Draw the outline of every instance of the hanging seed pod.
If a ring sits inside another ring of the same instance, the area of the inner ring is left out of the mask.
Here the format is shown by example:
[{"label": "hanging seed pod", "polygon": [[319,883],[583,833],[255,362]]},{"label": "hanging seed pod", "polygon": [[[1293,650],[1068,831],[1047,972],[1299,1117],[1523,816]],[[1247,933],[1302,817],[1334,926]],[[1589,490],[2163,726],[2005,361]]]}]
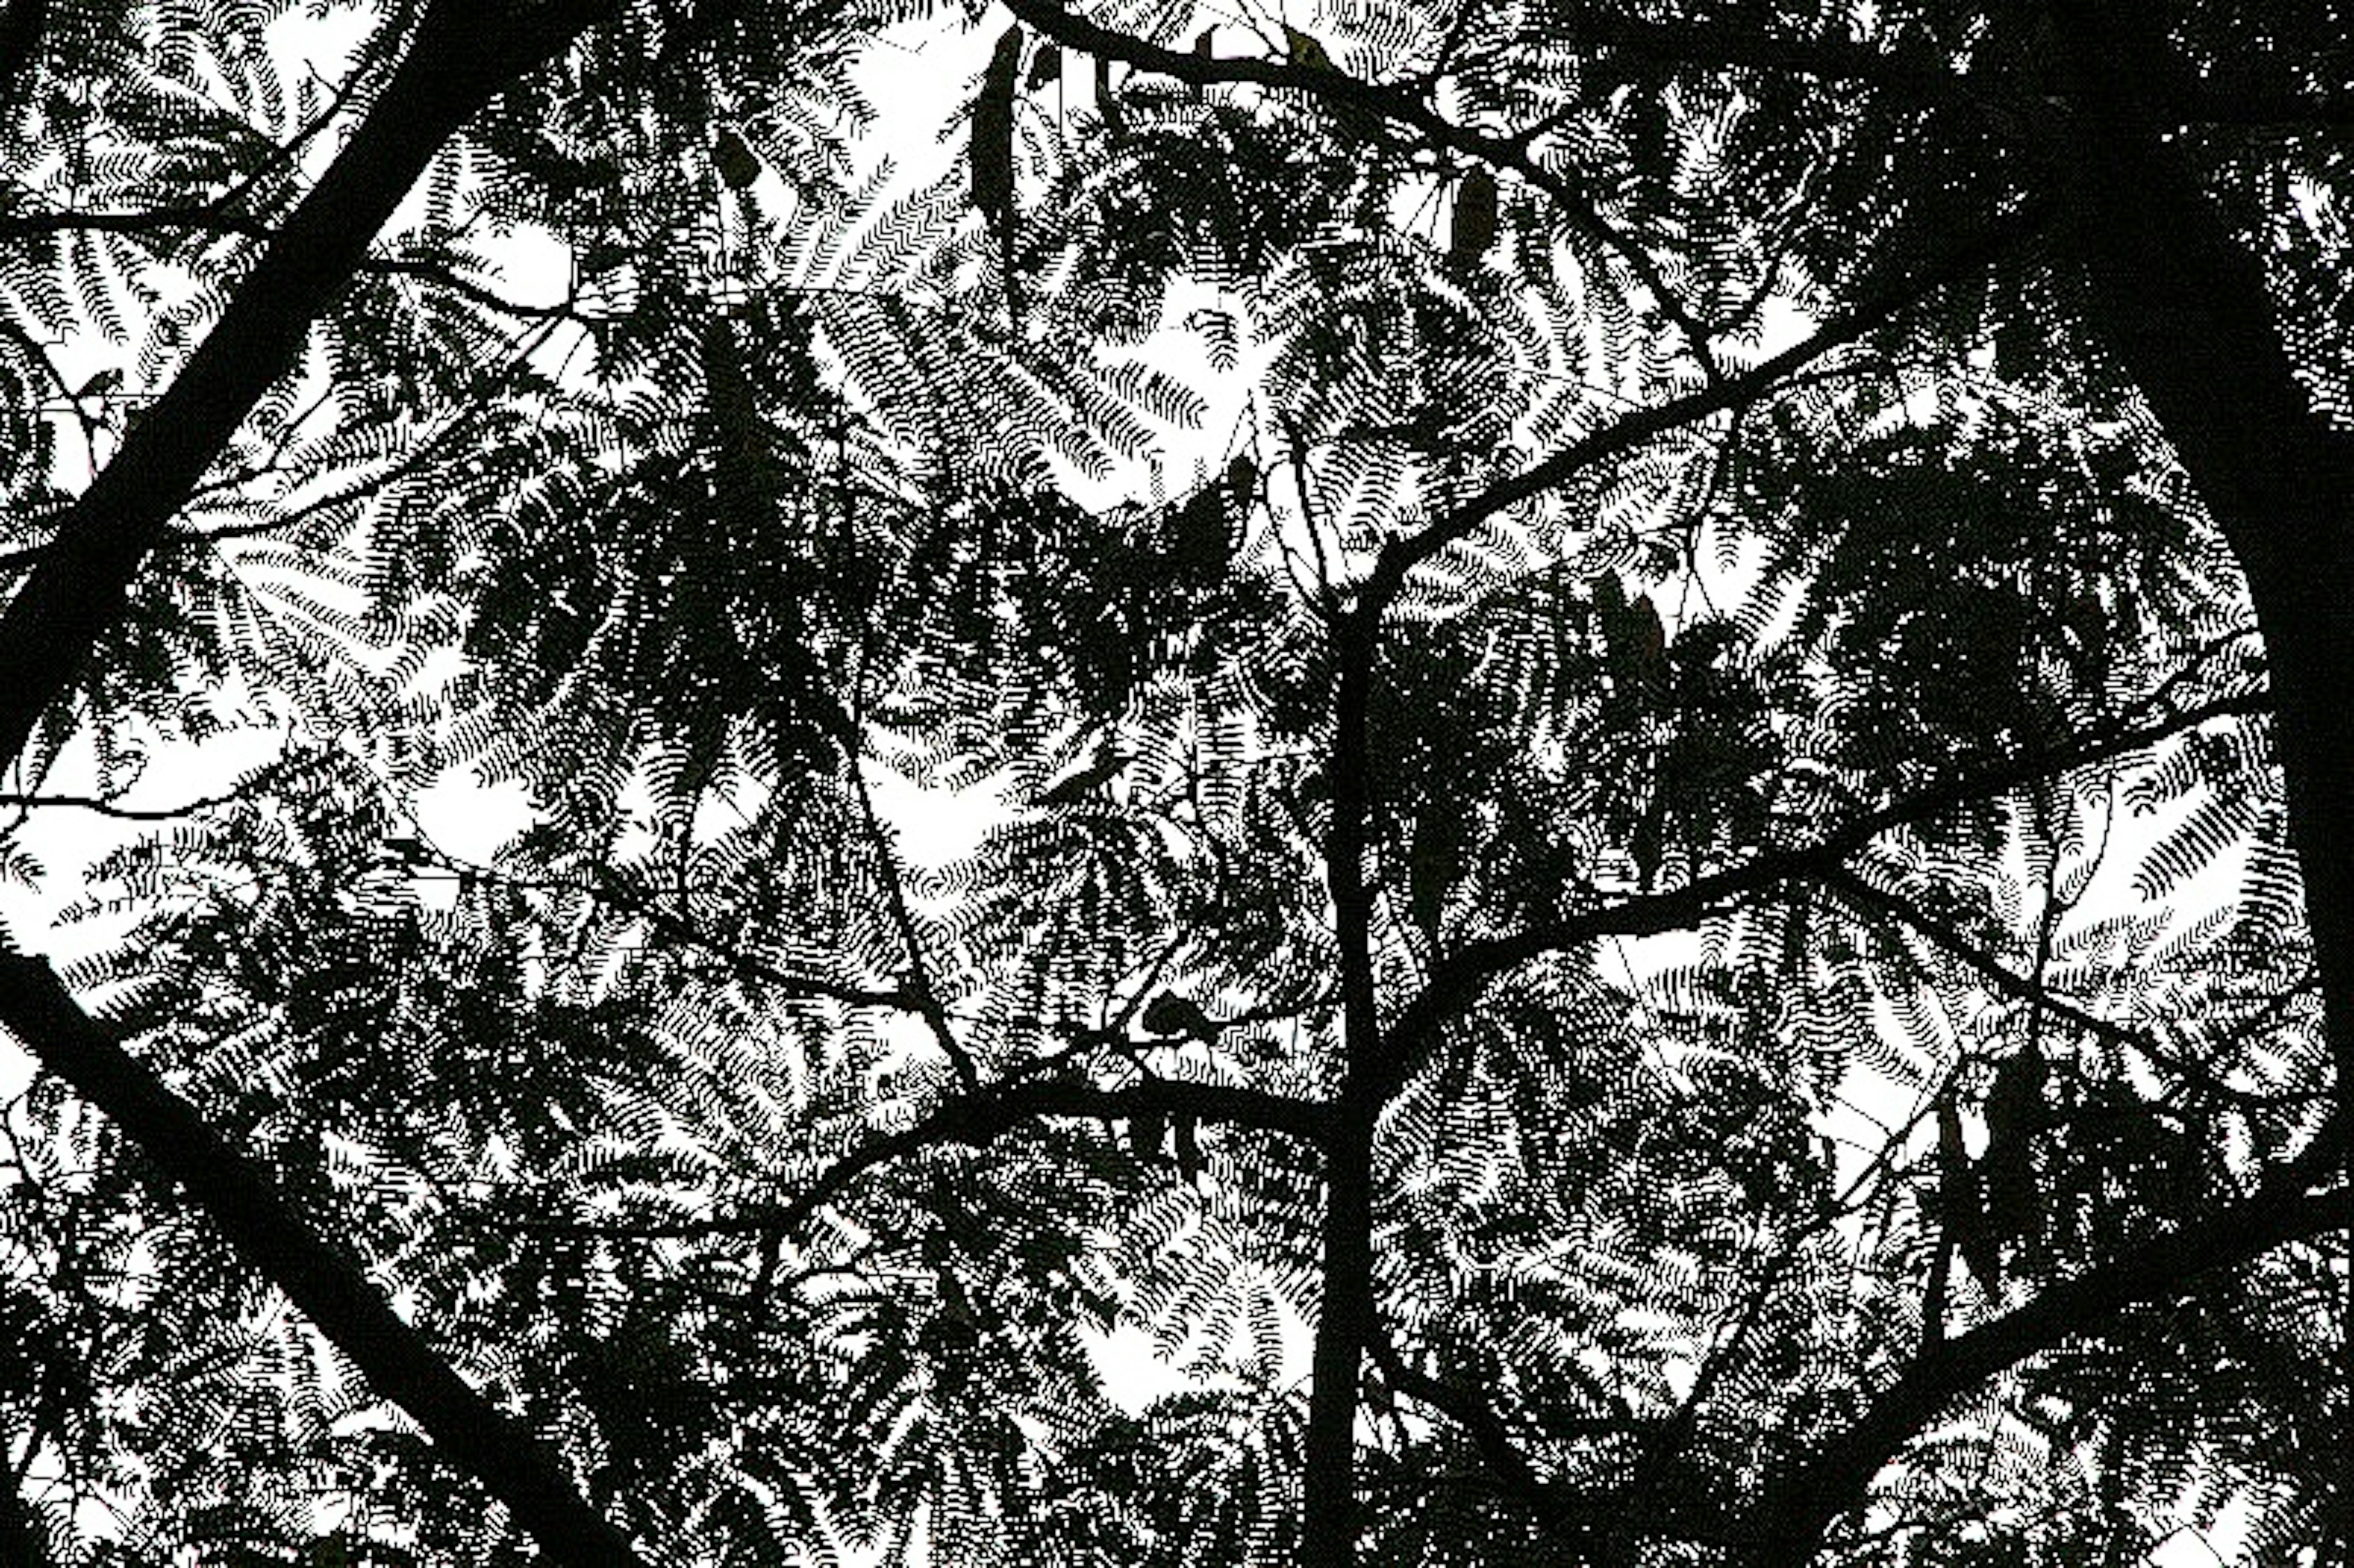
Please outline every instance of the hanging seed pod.
[{"label": "hanging seed pod", "polygon": [[1015,267],[1014,196],[1014,102],[1023,48],[1021,26],[1016,24],[1001,36],[972,111],[970,157],[972,199],[994,232],[1010,322],[1018,329],[1021,309]]},{"label": "hanging seed pod", "polygon": [[1998,1067],[1985,1107],[1989,1139],[1988,1158],[2027,1146],[2047,1123],[2048,1113],[2043,1096],[2050,1067],[2039,1050],[2031,1044],[2004,1059]]},{"label": "hanging seed pod", "polygon": [[1984,1108],[1989,1136],[1983,1163],[1989,1222],[1998,1238],[2007,1243],[2037,1239],[2041,1232],[2042,1197],[2034,1161],[2033,1142],[2049,1120],[2043,1094],[2050,1069],[2041,1053],[2031,1044],[2008,1057],[1999,1066]]},{"label": "hanging seed pod", "polygon": [[1189,1186],[1197,1184],[1203,1166],[1203,1157],[1199,1143],[1195,1119],[1190,1116],[1180,1115],[1173,1120],[1173,1152],[1181,1177]]},{"label": "hanging seed pod", "polygon": [[1468,268],[1477,265],[1495,244],[1499,230],[1499,189],[1493,175],[1485,167],[1473,167],[1458,185],[1452,220],[1449,258],[1458,267]]},{"label": "hanging seed pod", "polygon": [[1984,1210],[1979,1174],[1967,1154],[1957,1111],[1950,1098],[1940,1098],[1935,1112],[1939,1139],[1940,1205],[1943,1221],[1967,1266],[1988,1297],[1999,1294],[2000,1245],[1990,1227]]},{"label": "hanging seed pod", "polygon": [[1225,488],[1219,484],[1205,485],[1176,508],[1172,517],[1170,561],[1180,581],[1193,587],[1210,587],[1224,576],[1231,551]]},{"label": "hanging seed pod", "polygon": [[1228,462],[1225,476],[1231,503],[1237,510],[1246,512],[1257,499],[1259,477],[1259,471],[1257,463],[1247,452],[1238,452]]},{"label": "hanging seed pod", "polygon": [[1206,1041],[1215,1038],[1216,1027],[1196,1001],[1172,992],[1163,991],[1145,1009],[1140,1021],[1147,1031],[1161,1037],[1189,1036]]},{"label": "hanging seed pod", "polygon": [[1010,215],[1013,186],[1013,103],[1022,42],[1019,25],[1008,28],[999,40],[972,111],[969,157],[971,196],[975,207],[994,224],[1002,224]]},{"label": "hanging seed pod", "polygon": [[758,154],[733,127],[722,127],[713,151],[714,164],[723,182],[729,189],[740,191],[752,185],[759,177],[763,165]]}]

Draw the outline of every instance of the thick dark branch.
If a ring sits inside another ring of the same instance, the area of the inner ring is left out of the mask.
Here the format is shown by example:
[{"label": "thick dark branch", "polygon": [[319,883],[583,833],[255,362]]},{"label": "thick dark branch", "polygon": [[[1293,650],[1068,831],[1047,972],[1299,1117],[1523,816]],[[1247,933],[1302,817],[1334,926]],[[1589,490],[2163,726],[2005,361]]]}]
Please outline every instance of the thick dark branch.
[{"label": "thick dark branch", "polygon": [[27,1505],[19,1489],[21,1482],[13,1476],[0,1478],[0,1568],[38,1568],[50,1560],[47,1533],[34,1510]]},{"label": "thick dark branch", "polygon": [[[340,155],[285,222],[179,376],[69,512],[0,619],[0,758],[17,758],[42,715],[77,682],[95,643],[120,620],[131,580],[169,534],[169,523],[261,395],[299,359],[312,323],[348,282],[372,240],[437,152],[474,112],[561,47],[605,6],[574,3],[495,7],[440,1],[426,9],[406,54]],[[244,1258],[318,1325],[386,1394],[415,1416],[443,1454],[498,1497],[554,1562],[622,1565],[640,1562],[627,1542],[584,1502],[527,1431],[507,1423],[392,1312],[362,1275],[278,1198],[264,1171],[214,1135],[198,1116],[87,1017],[37,959],[0,956],[0,1015],[40,1060],[122,1129],[227,1235]]]},{"label": "thick dark branch", "polygon": [[[2283,340],[2263,261],[2232,231],[2164,118],[2161,106],[2191,75],[2144,7],[2110,0],[2054,0],[2051,6],[2077,97],[2074,192],[2091,313],[2139,388],[2246,576],[2280,715],[2274,732],[2334,1069],[2337,1124],[2354,1127],[2354,864],[2338,825],[2354,801],[2354,706],[2345,696],[2354,655],[2347,609],[2354,600],[2354,444],[2315,409]],[[2354,1278],[2340,1301],[2338,1374],[2354,1383]]]},{"label": "thick dark branch", "polygon": [[2076,768],[2133,754],[2162,740],[2216,719],[2269,712],[2270,698],[2263,693],[2214,700],[2148,725],[2131,727],[2049,753],[2023,754],[1970,775],[1919,789],[1833,828],[1807,845],[1762,853],[1743,863],[1670,888],[1625,899],[1509,936],[1469,943],[1437,966],[1425,988],[1393,1021],[1391,1035],[1400,1047],[1395,1067],[1409,1075],[1437,1026],[1475,998],[1487,982],[1524,962],[1606,937],[1645,936],[1690,927],[1734,903],[1793,881],[1825,879],[1840,869],[1847,858],[1885,832],[1932,819],[1947,810]]},{"label": "thick dark branch", "polygon": [[881,1138],[854,1151],[787,1206],[752,1228],[763,1232],[796,1229],[866,1171],[924,1148],[955,1142],[980,1146],[1028,1121],[1044,1118],[1118,1118],[1144,1114],[1280,1133],[1320,1147],[1330,1138],[1332,1113],[1324,1104],[1249,1087],[1155,1077],[1115,1089],[1068,1078],[1029,1083],[956,1099],[902,1133]]},{"label": "thick dark branch", "polygon": [[2354,1223],[2354,1189],[2313,1195],[2275,1189],[2185,1225],[2045,1290],[2017,1309],[1929,1347],[1898,1381],[1872,1401],[1861,1417],[1762,1495],[1744,1544],[1745,1560],[1760,1568],[1782,1568],[1811,1560],[1831,1521],[1861,1503],[1872,1479],[1909,1441],[1956,1399],[2019,1362],[2069,1340],[2099,1334],[2118,1313],[2137,1304],[2177,1298],[2193,1292],[2203,1276],[2252,1260],[2275,1246],[2310,1239]]},{"label": "thick dark branch", "polygon": [[1553,199],[1571,221],[1616,254],[1678,332],[1712,384],[1721,377],[1708,331],[1670,291],[1653,257],[1604,217],[1594,197],[1579,180],[1532,157],[1527,140],[1491,135],[1458,124],[1438,112],[1424,96],[1405,88],[1364,81],[1331,69],[1250,57],[1222,57],[1170,49],[1100,26],[1049,0],[1005,0],[1014,16],[1064,46],[1195,85],[1246,83],[1303,94],[1352,116],[1375,115],[1418,132],[1430,144],[1510,172]]},{"label": "thick dark branch", "polygon": [[1150,1078],[1116,1089],[1079,1080],[1058,1079],[1004,1086],[953,1098],[897,1133],[870,1135],[834,1161],[790,1201],[712,1219],[673,1222],[533,1222],[514,1228],[554,1234],[681,1239],[734,1236],[784,1237],[799,1230],[871,1172],[931,1149],[960,1144],[979,1147],[1034,1120],[1054,1118],[1112,1119],[1144,1114],[1282,1133],[1320,1147],[1330,1135],[1331,1111],[1322,1104],[1242,1086]]},{"label": "thick dark branch", "polygon": [[1352,1568],[1357,1560],[1359,1501],[1354,1457],[1362,1352],[1376,1323],[1373,1275],[1373,1136],[1378,1107],[1378,1078],[1352,1050],[1352,1061],[1327,1149],[1324,1211],[1320,1233],[1320,1301],[1311,1360],[1309,1419],[1303,1445],[1299,1568]]},{"label": "thick dark branch", "polygon": [[1331,807],[1325,837],[1326,871],[1339,959],[1344,1065],[1331,1135],[1326,1145],[1324,1209],[1320,1223],[1320,1299],[1312,1351],[1309,1410],[1303,1446],[1299,1568],[1352,1568],[1356,1560],[1358,1505],[1354,1452],[1362,1352],[1379,1330],[1373,1265],[1374,1139],[1389,1075],[1374,959],[1375,901],[1366,868],[1373,809],[1372,696],[1380,657],[1380,612],[1362,605],[1331,623],[1337,673],[1329,768]]},{"label": "thick dark branch", "polygon": [[0,620],[0,664],[11,676],[0,693],[0,758],[17,757],[41,715],[74,683],[95,642],[118,619],[130,581],[167,535],[169,522],[267,387],[296,362],[313,322],[348,283],[371,242],[439,148],[498,92],[567,41],[568,32],[504,32],[471,7],[444,2],[429,10],[408,53],[339,157],[284,223],[205,341],[75,504]]},{"label": "thick dark branch", "polygon": [[1686,396],[1633,411],[1507,480],[1497,482],[1422,531],[1390,541],[1358,592],[1358,603],[1377,615],[1393,602],[1414,570],[1490,520],[1567,482],[1576,474],[1636,450],[1654,439],[1760,400],[1797,371],[1887,325],[1949,283],[1982,270],[2042,225],[2045,214],[2038,206],[1964,241],[1934,264],[1917,271],[1898,289],[1835,315],[1808,338],[1745,371]]},{"label": "thick dark branch", "polygon": [[444,1456],[476,1478],[557,1562],[639,1568],[642,1561],[624,1538],[585,1503],[532,1431],[507,1418],[460,1377],[418,1331],[397,1315],[358,1266],[280,1197],[267,1171],[221,1139],[189,1105],[128,1053],[71,998],[45,962],[12,953],[0,953],[0,1022],[75,1091],[96,1106],[184,1190],[249,1265],[276,1287],[368,1378],[372,1387],[411,1415]]}]

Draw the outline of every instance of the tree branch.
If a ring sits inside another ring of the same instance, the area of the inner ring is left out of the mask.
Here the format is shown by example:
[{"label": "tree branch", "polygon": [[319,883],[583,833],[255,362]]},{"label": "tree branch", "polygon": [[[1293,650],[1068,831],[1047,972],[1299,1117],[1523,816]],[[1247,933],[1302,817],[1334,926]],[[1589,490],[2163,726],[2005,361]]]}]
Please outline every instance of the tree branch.
[{"label": "tree branch", "polygon": [[[0,760],[18,757],[45,713],[76,683],[96,642],[120,620],[131,580],[169,534],[169,523],[260,397],[298,360],[313,321],[348,283],[366,249],[439,149],[479,110],[555,52],[605,6],[574,0],[487,17],[484,7],[439,0],[427,7],[385,89],[339,155],[272,238],[216,324],[165,392],[70,509],[0,619],[0,664],[10,675],[0,694]],[[589,1508],[527,1431],[506,1421],[395,1315],[355,1266],[335,1251],[275,1193],[266,1171],[230,1147],[74,1002],[44,963],[0,954],[0,1016],[45,1065],[90,1100],[181,1186],[242,1255],[422,1426],[445,1456],[477,1478],[557,1562],[635,1566],[641,1561],[623,1537]]]},{"label": "tree branch", "polygon": [[222,1139],[190,1106],[128,1053],[73,1000],[44,961],[0,950],[0,1023],[33,1051],[44,1065],[94,1105],[178,1183],[247,1262],[287,1297],[368,1378],[372,1387],[412,1416],[443,1455],[475,1478],[555,1560],[609,1568],[642,1568],[642,1560],[622,1535],[588,1506],[533,1432],[501,1414],[392,1309],[361,1268],[280,1197],[268,1171]]},{"label": "tree branch", "polygon": [[1948,98],[1985,86],[1937,61],[1907,59],[1865,44],[1840,38],[1791,37],[1747,27],[1672,19],[1644,19],[1592,6],[1579,6],[1543,39],[1546,48],[1574,52],[1603,48],[1669,64],[1785,72],[1828,81],[1861,82],[1925,98]]},{"label": "tree branch", "polygon": [[139,821],[169,821],[245,799],[249,791],[243,788],[220,794],[200,798],[172,808],[134,808],[123,806],[111,800],[91,796],[0,792],[0,807],[29,810],[47,808],[76,809],[117,820]]},{"label": "tree branch", "polygon": [[932,978],[922,932],[906,892],[894,836],[883,821],[863,771],[858,724],[844,713],[832,726],[843,757],[892,919],[903,946],[912,1004],[920,1012],[968,1096],[978,1089],[981,1082],[979,1067],[957,1033]]},{"label": "tree branch", "polygon": [[[2077,95],[2073,187],[2092,316],[2141,392],[2246,577],[2278,704],[2277,749],[2333,1065],[2337,1122],[2354,1127],[2354,867],[2337,826],[2354,800],[2354,709],[2344,694],[2354,657],[2346,609],[2354,599],[2354,445],[2315,409],[2284,340],[2261,260],[2227,223],[2161,112],[2192,74],[2144,10],[2111,0],[2052,0],[2063,67]],[[2354,1276],[2340,1287],[2338,1374],[2354,1383]]]},{"label": "tree branch", "polygon": [[1378,652],[1379,618],[1361,607],[1333,623],[1338,669],[1330,768],[1331,805],[1324,853],[1340,969],[1344,1066],[1326,1152],[1324,1207],[1320,1224],[1320,1299],[1312,1349],[1308,1420],[1303,1446],[1299,1568],[1351,1568],[1356,1558],[1358,1503],[1353,1451],[1363,1348],[1378,1326],[1373,1279],[1373,1145],[1386,1070],[1373,950],[1374,906],[1365,865],[1372,799],[1369,712]]},{"label": "tree branch", "polygon": [[2074,768],[2119,758],[2215,719],[2269,712],[2268,694],[2235,694],[2055,752],[2020,755],[1974,775],[1925,787],[1830,830],[1808,845],[1764,852],[1737,865],[1694,878],[1678,887],[1645,894],[1517,933],[1469,944],[1437,967],[1426,985],[1392,1022],[1392,1040],[1403,1044],[1391,1087],[1402,1086],[1426,1050],[1433,1030],[1457,1009],[1469,1003],[1490,980],[1523,962],[1608,936],[1645,936],[1688,927],[1739,899],[1792,881],[1826,879],[1852,853],[1883,832],[1923,821],[1957,806]]},{"label": "tree branch", "polygon": [[[1406,1361],[1386,1332],[1377,1331],[1369,1338],[1370,1356],[1392,1388],[1447,1417],[1465,1432],[1500,1487],[1552,1523],[1558,1502],[1492,1406],[1479,1393],[1423,1372]],[[1590,1533],[1584,1526],[1573,1526],[1570,1531],[1578,1539],[1587,1539]]]},{"label": "tree branch", "polygon": [[[922,1012],[924,1001],[906,989],[867,987],[779,969],[705,933],[688,918],[664,908],[607,868],[599,867],[601,873],[586,890],[593,902],[605,904],[631,919],[642,920],[654,934],[710,959],[742,980],[764,986],[788,998],[834,1001],[849,1007],[889,1009]],[[531,885],[520,879],[501,877],[494,868],[458,865],[445,860],[462,875],[500,880],[510,885]]]},{"label": "tree branch", "polygon": [[1421,531],[1389,541],[1358,592],[1358,601],[1378,614],[1395,599],[1412,572],[1490,519],[1554,488],[1586,469],[1627,453],[1659,436],[1758,400],[1797,371],[1893,322],[1898,316],[1948,284],[1981,269],[2042,226],[2048,209],[2037,204],[1963,242],[1895,290],[1834,316],[1808,339],[1740,374],[1688,395],[1633,411],[1509,479],[1498,482]]},{"label": "tree branch", "polygon": [[1109,1088],[1070,1078],[1006,1085],[952,1098],[901,1132],[870,1135],[838,1159],[790,1201],[711,1219],[670,1223],[527,1222],[512,1228],[545,1234],[601,1235],[651,1239],[696,1239],[732,1235],[781,1238],[798,1230],[871,1171],[928,1149],[952,1144],[984,1145],[1030,1120],[1051,1118],[1116,1118],[1152,1114],[1283,1133],[1320,1147],[1331,1137],[1331,1111],[1323,1104],[1241,1086],[1150,1077],[1122,1088]]},{"label": "tree branch", "polygon": [[1603,216],[1593,196],[1572,176],[1536,161],[1524,139],[1494,136],[1456,124],[1413,90],[1354,79],[1327,66],[1312,69],[1292,63],[1250,57],[1220,57],[1170,49],[1100,26],[1049,0],[1004,0],[1014,16],[1064,46],[1195,85],[1246,83],[1299,93],[1360,116],[1368,111],[1418,132],[1434,145],[1505,170],[1553,198],[1574,223],[1616,254],[1678,332],[1707,379],[1715,385],[1723,376],[1711,347],[1711,334],[1675,296],[1651,256]]},{"label": "tree branch", "polygon": [[366,257],[366,249],[439,148],[475,112],[568,39],[569,32],[518,33],[484,26],[472,8],[441,1],[427,10],[409,49],[341,154],[284,223],[202,344],[70,510],[0,620],[0,665],[11,674],[0,695],[0,759],[18,756],[43,714],[76,682],[94,643],[118,619],[130,581],[168,535],[168,523],[261,395],[297,360],[313,323],[346,284]]},{"label": "tree branch", "polygon": [[1858,907],[1880,913],[1910,928],[1957,959],[2003,994],[2065,1020],[2110,1043],[2125,1046],[2146,1057],[2162,1058],[2163,1049],[2139,1032],[2093,1012],[2033,979],[2013,971],[1982,944],[1974,941],[1952,923],[1927,912],[1902,895],[1873,885],[1842,864],[1824,871],[1818,879],[1826,886]]},{"label": "tree branch", "polygon": [[1907,1372],[1872,1402],[1861,1418],[1763,1492],[1744,1533],[1744,1562],[1760,1568],[1783,1568],[1811,1560],[1832,1520],[1861,1503],[1872,1480],[1909,1440],[1956,1398],[2021,1361],[2073,1339],[2098,1333],[2117,1313],[2136,1305],[2190,1295],[2202,1276],[2246,1262],[2278,1245],[2310,1239],[2354,1222],[2354,1189],[2311,1195],[2291,1189],[2264,1192],[2177,1229],[2048,1288],[2024,1306],[1925,1349]]},{"label": "tree branch", "polygon": [[490,311],[511,317],[567,322],[591,328],[598,324],[594,318],[582,314],[568,299],[553,304],[534,304],[512,300],[482,282],[467,278],[447,264],[420,257],[369,257],[358,266],[358,272],[373,276],[408,278],[452,292]]}]

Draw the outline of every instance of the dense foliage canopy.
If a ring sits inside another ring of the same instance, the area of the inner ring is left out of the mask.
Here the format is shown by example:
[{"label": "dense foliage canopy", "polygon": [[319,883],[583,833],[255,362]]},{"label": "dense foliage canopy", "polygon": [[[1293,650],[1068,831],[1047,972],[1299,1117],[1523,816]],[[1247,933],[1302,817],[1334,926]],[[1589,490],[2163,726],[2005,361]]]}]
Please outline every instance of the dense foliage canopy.
[{"label": "dense foliage canopy", "polygon": [[2354,1547],[2346,1139],[2354,1045],[2354,752],[2348,26],[2327,0],[1308,0],[1230,10],[1107,0],[11,0],[0,16],[0,670],[10,901],[0,1021],[26,1050],[0,1119],[0,1563],[1768,1564],[2134,1563],[2186,1530],[2253,1563],[2346,1563]]}]

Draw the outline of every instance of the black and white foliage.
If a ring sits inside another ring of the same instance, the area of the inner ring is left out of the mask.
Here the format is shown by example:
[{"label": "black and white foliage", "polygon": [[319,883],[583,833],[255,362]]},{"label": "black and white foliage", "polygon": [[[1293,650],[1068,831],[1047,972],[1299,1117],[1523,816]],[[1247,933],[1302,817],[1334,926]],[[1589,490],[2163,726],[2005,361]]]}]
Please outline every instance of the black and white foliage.
[{"label": "black and white foliage", "polygon": [[[1304,0],[1288,9],[891,0],[14,0],[0,11],[0,734],[16,923],[0,957],[0,1022],[25,1050],[0,1121],[0,1563],[1907,1564],[2136,1563],[2187,1528],[2257,1563],[2348,1563],[2354,868],[2332,830],[2354,797],[2354,495],[2346,330],[2349,31],[2319,0],[1895,0],[1872,6],[1734,0]],[[453,779],[525,811],[493,851],[437,837]],[[922,72],[928,121],[869,101],[880,69]],[[1150,1393],[1107,1384],[1108,1344],[1154,1351]]]}]

